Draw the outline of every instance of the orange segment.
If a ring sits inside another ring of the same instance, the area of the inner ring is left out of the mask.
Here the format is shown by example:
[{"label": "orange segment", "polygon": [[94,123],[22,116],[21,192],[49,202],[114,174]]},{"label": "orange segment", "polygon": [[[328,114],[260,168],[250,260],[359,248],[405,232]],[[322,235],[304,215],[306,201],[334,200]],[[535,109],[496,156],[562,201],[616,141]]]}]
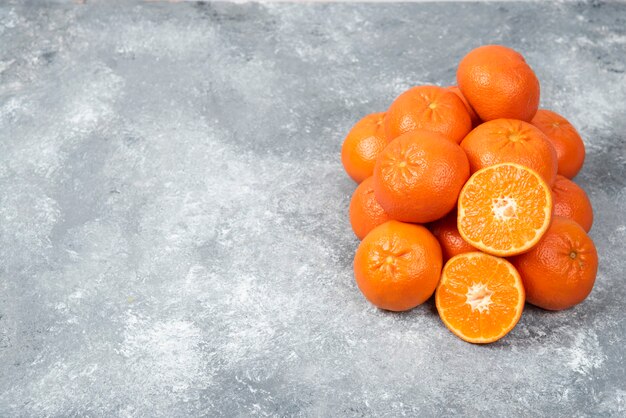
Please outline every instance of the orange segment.
[{"label": "orange segment", "polygon": [[440,317],[448,329],[460,338],[471,343],[491,343],[503,337],[514,328],[521,316],[525,300],[524,288],[519,274],[512,264],[503,259],[479,252],[472,252],[455,256],[446,263],[436,293],[436,304]]},{"label": "orange segment", "polygon": [[461,191],[458,203],[458,230],[462,237],[471,245],[483,251],[494,255],[507,256],[519,254],[528,250],[538,242],[549,227],[552,214],[553,205],[551,190],[542,178],[534,171],[526,167],[512,163],[504,163],[481,169],[471,176]]}]

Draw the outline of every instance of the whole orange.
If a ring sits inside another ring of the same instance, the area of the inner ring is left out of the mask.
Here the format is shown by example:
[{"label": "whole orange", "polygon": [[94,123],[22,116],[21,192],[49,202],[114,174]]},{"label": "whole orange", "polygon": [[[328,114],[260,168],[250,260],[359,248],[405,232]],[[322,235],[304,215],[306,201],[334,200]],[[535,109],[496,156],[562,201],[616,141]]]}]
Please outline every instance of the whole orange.
[{"label": "whole orange", "polygon": [[417,86],[406,91],[396,98],[387,111],[385,118],[385,130],[389,141],[404,133],[418,129],[422,129],[439,133],[458,144],[471,129],[472,125],[470,117],[461,99],[448,89],[436,86]]},{"label": "whole orange", "polygon": [[528,252],[510,259],[521,275],[526,293],[526,300],[530,303],[545,309],[552,310],[566,309],[580,303],[588,296],[592,289],[595,281],[598,265],[598,259],[596,249],[593,242],[585,232],[582,227],[572,220],[555,216],[550,227],[539,243]]},{"label": "whole orange", "polygon": [[534,72],[526,62],[523,56],[514,50],[500,45],[485,45],[471,51],[460,61],[457,71],[457,82],[460,89],[482,121],[488,121],[501,118],[507,118],[531,121],[538,108],[540,95],[540,87],[539,82]]},{"label": "whole orange", "polygon": [[465,97],[462,93],[458,86],[449,86],[447,88],[458,96],[462,101],[465,106],[468,113],[470,117],[472,124],[473,128],[481,123],[480,119]]},{"label": "whole orange", "polygon": [[386,113],[382,112],[368,115],[363,118],[354,125],[345,139],[342,147],[341,156],[342,163],[347,173],[355,182],[359,183],[372,175],[373,170],[378,154],[384,149],[387,144],[386,137],[383,126],[383,120]]},{"label": "whole orange", "polygon": [[470,132],[462,142],[461,146],[467,155],[472,173],[482,168],[501,163],[511,162],[526,166],[540,174],[549,185],[553,185],[557,171],[557,157],[553,146],[544,134],[537,128],[529,123],[512,119],[496,119],[482,124]]},{"label": "whole orange", "polygon": [[433,221],[444,216],[455,207],[460,190],[469,176],[469,165],[465,154],[460,146],[439,134],[423,130],[418,130],[406,133],[397,138],[388,145],[380,155],[375,166],[373,180],[376,199],[388,214],[394,219],[405,222],[424,223]]},{"label": "whole orange", "polygon": [[585,146],[577,130],[562,116],[554,112],[543,109],[539,109],[532,120],[531,123],[542,131],[552,143],[557,153],[558,167],[558,173],[570,179],[576,176],[582,167],[585,159]]},{"label": "whole orange", "polygon": [[430,224],[429,229],[437,239],[442,249],[442,255],[444,263],[454,256],[465,253],[477,251],[475,247],[472,246],[463,239],[458,230],[457,225],[457,211],[454,210],[444,217]]},{"label": "whole orange", "polygon": [[356,236],[361,240],[373,229],[377,226],[391,219],[389,216],[375,199],[373,184],[373,178],[369,177],[359,184],[352,197],[349,208],[349,216],[352,228]]},{"label": "whole orange", "polygon": [[557,175],[555,183],[552,187],[553,195],[554,208],[553,212],[555,216],[559,216],[571,219],[578,223],[588,233],[593,223],[593,211],[591,203],[585,191],[579,186],[564,176]]},{"label": "whole orange", "polygon": [[442,266],[441,250],[437,241],[424,226],[403,223],[396,221],[389,221],[373,229],[363,240],[358,247],[354,260],[354,272],[357,285],[365,297],[378,308],[394,311],[402,311],[411,309],[429,299],[437,286]]}]

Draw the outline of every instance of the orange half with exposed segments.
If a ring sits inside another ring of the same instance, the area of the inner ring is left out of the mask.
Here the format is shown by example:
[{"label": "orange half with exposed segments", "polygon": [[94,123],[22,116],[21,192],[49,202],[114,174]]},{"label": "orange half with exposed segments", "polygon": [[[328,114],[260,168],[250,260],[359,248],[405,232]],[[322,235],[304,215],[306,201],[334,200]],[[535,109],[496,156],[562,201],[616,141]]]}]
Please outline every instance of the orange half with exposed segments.
[{"label": "orange half with exposed segments", "polygon": [[436,292],[435,301],[440,318],[449,330],[465,341],[478,344],[489,343],[499,340],[511,331],[520,319],[525,304],[525,292],[519,273],[512,264],[504,259],[479,252],[472,252],[458,255],[450,259],[444,267]]},{"label": "orange half with exposed segments", "polygon": [[531,249],[538,242],[548,229],[552,218],[553,204],[551,189],[537,172],[527,167],[513,163],[504,163],[481,169],[472,175],[464,186],[459,196],[457,225],[460,234],[467,242],[476,248],[492,255],[509,256],[520,254]]}]

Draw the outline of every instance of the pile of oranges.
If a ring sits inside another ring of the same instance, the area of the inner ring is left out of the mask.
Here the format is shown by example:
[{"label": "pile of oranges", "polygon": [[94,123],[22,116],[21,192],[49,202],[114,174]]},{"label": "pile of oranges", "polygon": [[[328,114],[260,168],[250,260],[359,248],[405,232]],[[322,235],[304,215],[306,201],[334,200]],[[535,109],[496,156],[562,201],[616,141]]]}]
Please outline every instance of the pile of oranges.
[{"label": "pile of oranges", "polygon": [[503,337],[519,322],[526,301],[547,310],[567,309],[583,301],[592,290],[599,261],[594,244],[587,234],[593,223],[592,207],[585,191],[571,180],[581,169],[585,156],[584,144],[576,129],[563,117],[552,111],[539,109],[540,85],[535,73],[519,53],[505,46],[487,45],[472,50],[459,62],[456,87],[416,86],[399,95],[385,112],[367,115],[352,128],[343,143],[341,159],[347,173],[358,185],[351,199],[349,213],[352,230],[361,241],[354,259],[354,274],[358,287],[366,298],[379,308],[392,311],[409,310],[425,302],[435,293],[435,301],[440,318],[455,335],[471,343],[490,343]]}]

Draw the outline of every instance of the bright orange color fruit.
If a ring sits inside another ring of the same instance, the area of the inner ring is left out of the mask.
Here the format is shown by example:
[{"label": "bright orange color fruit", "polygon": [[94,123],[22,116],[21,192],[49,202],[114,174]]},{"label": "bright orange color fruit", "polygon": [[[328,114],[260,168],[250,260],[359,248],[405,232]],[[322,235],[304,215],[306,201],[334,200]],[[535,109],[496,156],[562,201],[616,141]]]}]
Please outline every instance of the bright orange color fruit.
[{"label": "bright orange color fruit", "polygon": [[345,139],[342,147],[341,156],[342,163],[347,173],[355,182],[359,183],[372,175],[373,170],[377,157],[387,144],[386,137],[383,126],[383,120],[386,113],[382,112],[368,115],[363,118],[354,125]]},{"label": "bright orange color fruit", "polygon": [[566,309],[580,303],[588,296],[592,289],[595,281],[598,265],[598,258],[596,249],[592,240],[576,222],[562,217],[555,217],[549,229],[540,242],[527,253],[515,257],[511,260],[518,270],[522,278],[526,292],[528,302],[545,309],[552,310]]},{"label": "bright orange color fruit", "polygon": [[349,208],[349,216],[352,228],[356,236],[361,240],[373,229],[391,219],[389,216],[375,199],[372,177],[369,177],[359,184],[352,196]]},{"label": "bright orange color fruit", "polygon": [[463,239],[458,231],[457,224],[457,211],[454,210],[444,217],[430,224],[429,229],[438,240],[442,250],[443,261],[445,262],[454,256],[464,253],[476,251],[477,250]]},{"label": "bright orange color fruit", "polygon": [[503,337],[513,329],[520,319],[525,301],[525,294],[520,275],[511,263],[501,258],[478,252],[472,252],[455,256],[446,263],[436,293],[436,305],[441,319],[449,330],[463,340],[473,343],[488,343],[496,341]]},{"label": "bright orange color fruit", "polygon": [[593,222],[593,211],[591,203],[585,191],[574,182],[563,176],[557,175],[556,180],[552,188],[554,204],[554,216],[559,216],[574,220],[587,232],[591,229]]},{"label": "bright orange color fruit", "polygon": [[570,179],[576,176],[582,167],[585,159],[585,146],[579,134],[569,121],[562,116],[554,112],[543,109],[539,109],[532,120],[531,123],[542,131],[552,143],[556,151],[558,162],[558,173]]},{"label": "bright orange color fruit", "polygon": [[458,144],[471,129],[472,125],[470,117],[465,106],[459,97],[448,89],[436,86],[417,86],[406,91],[396,98],[387,111],[385,118],[385,129],[388,140],[392,140],[404,133],[418,129],[422,129],[439,133]]},{"label": "bright orange color fruit", "polygon": [[372,303],[382,309],[394,311],[405,311],[413,308],[429,299],[437,285],[442,265],[441,250],[437,241],[427,229],[419,225],[408,224],[395,221],[389,221],[373,229],[363,240],[358,247],[354,261],[354,272],[357,285],[365,297]]},{"label": "bright orange color fruit", "polygon": [[512,49],[498,45],[485,45],[471,51],[460,61],[457,71],[457,83],[463,94],[481,119],[487,121],[502,118],[517,119],[530,122],[538,109],[540,94],[540,86],[537,77],[522,55]]},{"label": "bright orange color fruit", "polygon": [[469,165],[465,154],[458,144],[445,139],[442,135],[424,130],[418,130],[406,133],[392,141],[380,155],[375,166],[373,180],[376,199],[388,214],[394,219],[405,222],[422,223],[431,222],[444,216],[454,208],[460,190],[469,176]]},{"label": "bright orange color fruit", "polygon": [[468,113],[470,117],[472,124],[472,128],[480,124],[480,119],[476,113],[462,93],[458,86],[450,86],[446,88],[451,91],[457,95],[461,100],[465,106]]},{"label": "bright orange color fruit", "polygon": [[472,246],[490,254],[502,256],[510,256],[527,251],[539,241],[550,225],[553,207],[552,194],[549,187],[537,173],[526,167],[511,163],[504,163],[482,169],[473,174],[462,189],[458,201],[458,227],[460,235]]},{"label": "bright orange color fruit", "polygon": [[467,155],[472,173],[482,168],[495,164],[509,162],[524,165],[538,172],[551,186],[554,182],[557,171],[557,156],[554,148],[545,135],[536,127],[526,122],[510,119],[497,119],[482,124],[470,132],[462,142],[461,146]]}]

